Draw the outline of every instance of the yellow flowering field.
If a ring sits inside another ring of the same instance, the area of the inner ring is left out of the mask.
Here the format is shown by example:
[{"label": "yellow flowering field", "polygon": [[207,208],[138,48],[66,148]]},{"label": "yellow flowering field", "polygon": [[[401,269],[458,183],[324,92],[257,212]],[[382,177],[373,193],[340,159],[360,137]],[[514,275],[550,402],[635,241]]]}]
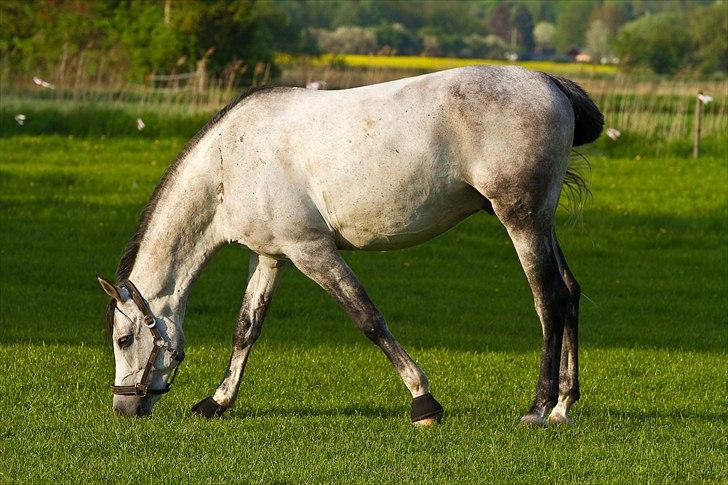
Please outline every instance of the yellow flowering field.
[{"label": "yellow flowering field", "polygon": [[[325,54],[315,58],[311,62],[313,66],[318,67],[339,64],[346,67],[369,69],[394,69],[428,71],[434,71],[471,65],[519,65],[534,70],[563,74],[589,74],[612,75],[618,71],[615,65],[598,65],[578,63],[565,63],[549,61],[517,61],[513,62],[504,60],[465,58],[427,57],[415,56],[382,56],[349,54],[343,55]],[[295,63],[295,58],[287,54],[278,54],[276,58],[276,62],[283,65]]]}]

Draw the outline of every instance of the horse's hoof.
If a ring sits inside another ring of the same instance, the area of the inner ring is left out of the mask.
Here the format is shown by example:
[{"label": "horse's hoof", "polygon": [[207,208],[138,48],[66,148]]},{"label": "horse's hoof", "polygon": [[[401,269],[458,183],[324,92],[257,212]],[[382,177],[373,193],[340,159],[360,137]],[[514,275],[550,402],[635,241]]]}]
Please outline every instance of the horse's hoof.
[{"label": "horse's hoof", "polygon": [[548,418],[548,425],[565,425],[569,423],[571,419],[567,415],[560,413],[556,412],[552,412]]},{"label": "horse's hoof", "polygon": [[193,414],[199,415],[209,419],[210,418],[222,415],[227,408],[217,403],[212,397],[208,397],[194,405],[192,409]]},{"label": "horse's hoof", "polygon": [[534,413],[528,413],[521,418],[520,423],[521,425],[531,427],[540,427],[545,425],[545,421],[542,415]]},{"label": "horse's hoof", "polygon": [[439,415],[435,417],[426,418],[416,421],[412,422],[413,426],[420,427],[428,427],[436,425],[440,422],[441,418],[441,415]]},{"label": "horse's hoof", "polygon": [[442,406],[434,398],[430,393],[414,398],[412,404],[411,420],[413,425],[423,427],[431,426],[440,422],[444,411]]}]

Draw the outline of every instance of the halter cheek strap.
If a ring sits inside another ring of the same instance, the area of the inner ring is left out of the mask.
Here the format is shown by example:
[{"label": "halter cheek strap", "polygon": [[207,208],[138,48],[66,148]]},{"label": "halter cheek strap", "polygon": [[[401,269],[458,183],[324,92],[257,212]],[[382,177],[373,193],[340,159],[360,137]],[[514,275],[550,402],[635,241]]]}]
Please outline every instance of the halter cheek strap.
[{"label": "halter cheek strap", "polygon": [[[156,320],[151,311],[148,304],[134,284],[129,280],[121,286],[127,289],[130,293],[134,302],[143,315],[144,324],[150,331],[153,337],[153,346],[139,382],[133,385],[121,386],[111,385],[112,391],[115,395],[139,396],[143,397],[152,394],[163,394],[169,392],[176,376],[181,362],[183,361],[185,356],[184,352],[172,349],[170,342],[164,339],[156,326]],[[170,352],[172,360],[177,364],[169,380],[165,383],[165,387],[161,389],[156,389],[150,388],[151,372],[158,355],[163,351]]]}]

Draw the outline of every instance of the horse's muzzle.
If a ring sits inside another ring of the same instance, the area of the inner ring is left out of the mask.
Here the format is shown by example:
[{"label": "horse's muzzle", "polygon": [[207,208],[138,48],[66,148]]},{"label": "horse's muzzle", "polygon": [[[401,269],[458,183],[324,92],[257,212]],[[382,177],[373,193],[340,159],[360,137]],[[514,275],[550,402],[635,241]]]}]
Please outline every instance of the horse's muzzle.
[{"label": "horse's muzzle", "polygon": [[113,402],[113,410],[116,415],[122,417],[133,417],[148,416],[152,414],[151,404],[148,398],[144,398],[137,396],[115,396]]}]

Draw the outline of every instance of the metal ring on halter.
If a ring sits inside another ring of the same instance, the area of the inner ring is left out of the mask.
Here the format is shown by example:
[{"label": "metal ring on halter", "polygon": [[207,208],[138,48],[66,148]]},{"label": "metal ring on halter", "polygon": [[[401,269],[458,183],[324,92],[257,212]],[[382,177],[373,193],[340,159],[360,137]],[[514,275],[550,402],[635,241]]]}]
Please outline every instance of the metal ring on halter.
[{"label": "metal ring on halter", "polygon": [[[170,390],[178,371],[179,367],[185,356],[184,352],[172,349],[171,342],[164,339],[156,326],[156,318],[154,317],[148,304],[134,284],[129,280],[120,286],[128,290],[133,300],[143,316],[144,324],[151,332],[154,340],[154,344],[142,374],[140,381],[133,385],[121,386],[111,385],[113,394],[118,395],[137,396],[144,397],[151,394],[155,395],[167,393]],[[173,361],[178,362],[169,379],[165,384],[165,387],[161,389],[154,389],[150,387],[151,374],[157,357],[161,351],[170,352]]]}]

